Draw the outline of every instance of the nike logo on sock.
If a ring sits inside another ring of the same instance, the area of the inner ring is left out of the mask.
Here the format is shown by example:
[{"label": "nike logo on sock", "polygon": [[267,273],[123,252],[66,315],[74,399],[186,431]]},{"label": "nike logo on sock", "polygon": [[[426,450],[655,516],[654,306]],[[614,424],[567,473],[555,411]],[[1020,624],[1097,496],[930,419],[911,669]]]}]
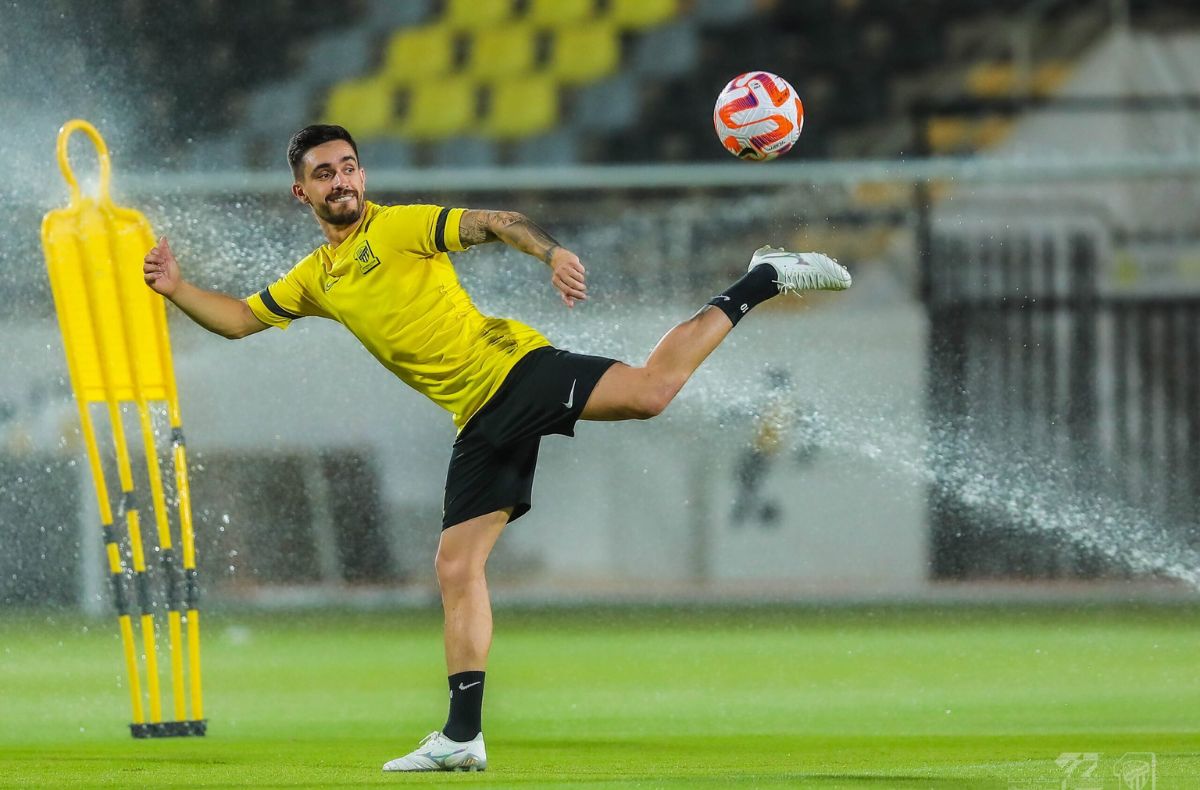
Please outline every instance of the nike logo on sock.
[{"label": "nike logo on sock", "polygon": [[567,400],[562,404],[568,409],[572,408],[575,388],[578,379],[573,380],[570,392]]},{"label": "nike logo on sock", "polygon": [[464,684],[460,682],[458,688],[460,691],[464,691],[476,685],[480,685],[483,681],[476,681],[469,684]]}]

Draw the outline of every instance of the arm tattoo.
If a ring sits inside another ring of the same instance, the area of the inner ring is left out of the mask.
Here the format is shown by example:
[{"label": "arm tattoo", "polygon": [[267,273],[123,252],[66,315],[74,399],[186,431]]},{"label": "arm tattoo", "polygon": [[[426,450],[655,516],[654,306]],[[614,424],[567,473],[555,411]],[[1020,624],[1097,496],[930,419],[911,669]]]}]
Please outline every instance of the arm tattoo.
[{"label": "arm tattoo", "polygon": [[478,211],[470,210],[464,213],[460,223],[460,239],[465,246],[499,240],[520,251],[537,258],[549,264],[554,251],[561,246],[549,233],[521,213],[512,211]]},{"label": "arm tattoo", "polygon": [[497,221],[494,231],[501,240],[518,250],[537,258],[548,264],[555,249],[561,246],[551,235],[533,221],[521,214],[514,212],[495,212]]},{"label": "arm tattoo", "polygon": [[463,246],[469,247],[478,244],[494,241],[498,238],[490,229],[491,217],[495,212],[483,210],[466,210],[460,221],[459,236]]}]

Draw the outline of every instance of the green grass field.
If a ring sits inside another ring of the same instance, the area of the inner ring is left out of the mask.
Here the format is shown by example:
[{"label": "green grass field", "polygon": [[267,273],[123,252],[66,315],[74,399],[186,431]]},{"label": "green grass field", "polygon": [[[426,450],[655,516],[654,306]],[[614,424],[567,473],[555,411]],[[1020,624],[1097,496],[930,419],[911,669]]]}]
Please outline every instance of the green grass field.
[{"label": "green grass field", "polygon": [[[263,614],[213,612],[204,620],[204,676],[210,733],[205,739],[131,740],[115,623],[64,616],[5,615],[0,629],[0,786],[314,786],[446,783],[498,786],[683,787],[1127,787],[1113,771],[1126,752],[1154,752],[1157,789],[1200,787],[1200,609],[1179,607],[772,609],[689,612],[615,610],[499,611],[484,718],[490,766],[486,774],[383,775],[381,763],[408,751],[445,717],[439,619],[432,612]],[[1098,753],[1089,783],[1063,784],[1067,772],[1054,761],[1063,752]]]}]

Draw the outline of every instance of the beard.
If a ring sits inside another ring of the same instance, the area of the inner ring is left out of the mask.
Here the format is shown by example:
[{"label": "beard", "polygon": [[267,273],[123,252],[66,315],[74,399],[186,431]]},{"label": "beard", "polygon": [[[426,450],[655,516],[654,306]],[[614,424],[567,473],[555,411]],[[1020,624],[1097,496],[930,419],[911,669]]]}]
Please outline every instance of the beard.
[{"label": "beard", "polygon": [[[358,221],[363,211],[363,204],[360,193],[352,191],[353,199],[342,203],[330,203],[329,200],[311,204],[314,212],[319,218],[329,224],[336,226],[346,226],[351,225]],[[344,195],[348,193],[340,193]]]}]

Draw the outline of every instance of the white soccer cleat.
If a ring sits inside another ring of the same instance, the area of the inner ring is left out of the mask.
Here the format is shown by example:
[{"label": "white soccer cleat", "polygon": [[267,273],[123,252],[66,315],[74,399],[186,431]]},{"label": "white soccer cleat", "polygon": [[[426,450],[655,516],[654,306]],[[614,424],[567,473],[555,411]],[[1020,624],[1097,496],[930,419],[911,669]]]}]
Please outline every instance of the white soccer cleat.
[{"label": "white soccer cleat", "polygon": [[482,732],[469,742],[459,742],[451,740],[440,731],[434,731],[424,738],[416,750],[407,755],[387,762],[381,770],[388,772],[465,771],[482,771],[486,769],[486,754]]},{"label": "white soccer cleat", "polygon": [[793,253],[782,249],[765,246],[758,249],[751,258],[748,271],[763,263],[773,267],[777,274],[776,282],[781,293],[797,293],[814,290],[839,291],[851,287],[852,279],[847,269],[828,256],[818,252]]}]

